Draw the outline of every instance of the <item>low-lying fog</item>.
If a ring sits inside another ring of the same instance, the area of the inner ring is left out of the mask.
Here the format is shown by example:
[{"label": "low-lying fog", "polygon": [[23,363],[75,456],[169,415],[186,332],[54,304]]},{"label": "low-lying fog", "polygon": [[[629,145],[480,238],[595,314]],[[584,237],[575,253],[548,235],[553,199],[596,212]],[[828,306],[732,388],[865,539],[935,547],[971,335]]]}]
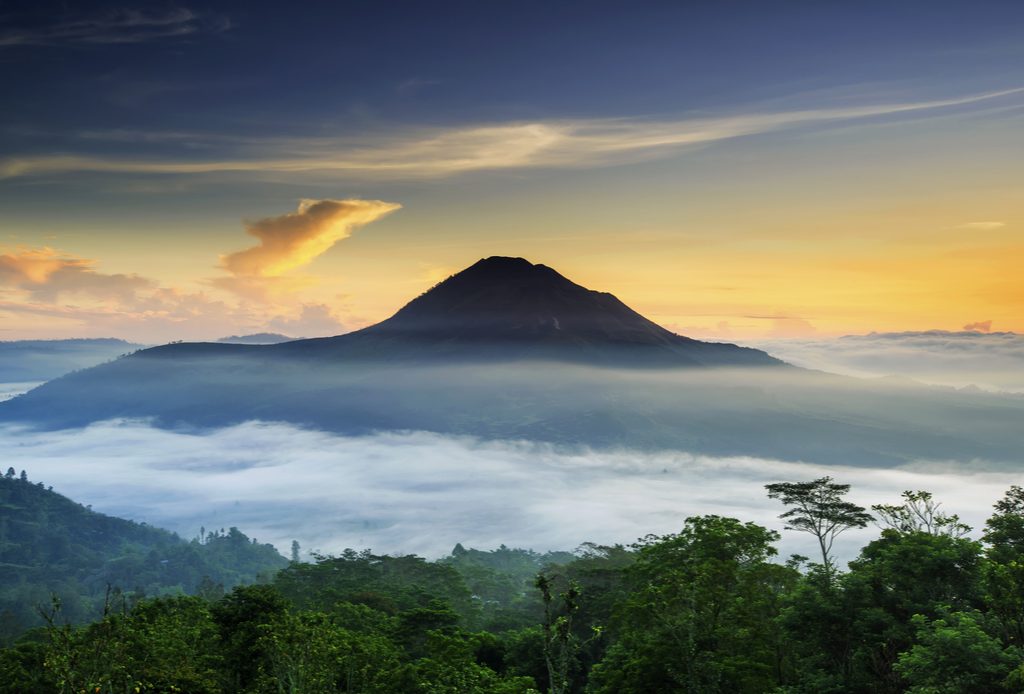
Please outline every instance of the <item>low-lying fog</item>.
[{"label": "low-lying fog", "polygon": [[[37,432],[11,427],[0,428],[3,465],[26,470],[31,481],[41,482],[100,512],[147,522],[193,538],[199,530],[235,526],[261,541],[271,541],[284,552],[295,538],[305,550],[336,552],[347,547],[370,548],[383,553],[418,553],[432,558],[446,553],[457,543],[485,549],[503,544],[541,550],[574,548],[584,541],[628,543],[646,534],[676,532],[688,515],[718,513],[781,528],[778,503],[765,498],[763,484],[783,480],[805,480],[827,475],[853,485],[851,498],[863,505],[896,501],[904,489],[926,489],[978,529],[996,501],[1012,483],[1024,483],[1024,478],[983,466],[924,461],[894,469],[813,465],[743,457],[717,458],[678,453],[573,450],[526,442],[490,442],[415,432],[353,437],[335,435],[283,425],[253,422],[200,434],[155,429],[139,422],[107,422],[76,430]],[[836,548],[843,559],[851,559],[859,546],[879,533],[875,527],[845,534]],[[785,531],[779,552],[814,555],[814,546],[808,537]]]},{"label": "low-lying fog", "polygon": [[830,338],[793,338],[753,341],[749,344],[795,365],[847,375],[866,377],[900,375],[929,383],[959,387],[972,385],[988,390],[1024,393],[1024,335],[1008,332],[972,332],[925,331],[921,332],[877,333]]},{"label": "low-lying fog", "polygon": [[26,392],[41,384],[41,382],[15,382],[13,383],[0,383],[0,402],[7,400]]}]

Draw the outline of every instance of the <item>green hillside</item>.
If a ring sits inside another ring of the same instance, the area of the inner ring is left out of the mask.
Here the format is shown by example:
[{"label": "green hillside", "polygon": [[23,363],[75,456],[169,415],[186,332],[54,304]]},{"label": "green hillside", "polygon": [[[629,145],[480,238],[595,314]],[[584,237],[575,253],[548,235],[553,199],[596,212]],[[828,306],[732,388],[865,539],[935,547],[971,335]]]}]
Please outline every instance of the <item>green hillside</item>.
[{"label": "green hillside", "polygon": [[187,541],[165,530],[95,512],[10,469],[0,480],[0,640],[7,641],[25,629],[39,623],[38,607],[49,605],[54,594],[60,598],[64,615],[77,622],[98,617],[109,599],[133,602],[142,597],[181,593],[217,593],[270,575],[288,563],[273,546],[252,541],[236,528],[204,534],[203,538]]}]

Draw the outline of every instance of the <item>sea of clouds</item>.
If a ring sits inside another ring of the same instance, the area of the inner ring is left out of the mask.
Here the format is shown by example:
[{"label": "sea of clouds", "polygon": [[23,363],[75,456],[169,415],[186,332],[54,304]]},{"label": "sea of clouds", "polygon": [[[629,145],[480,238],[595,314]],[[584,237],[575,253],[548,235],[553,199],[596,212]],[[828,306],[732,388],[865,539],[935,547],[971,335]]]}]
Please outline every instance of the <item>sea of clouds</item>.
[{"label": "sea of clouds", "polygon": [[[781,530],[779,503],[765,498],[764,484],[785,480],[805,480],[827,475],[854,486],[850,497],[863,505],[894,502],[904,489],[927,489],[976,528],[981,526],[995,502],[1012,483],[1024,483],[1024,477],[970,466],[923,462],[897,469],[868,469],[749,458],[712,458],[679,452],[647,453],[560,448],[528,442],[494,442],[417,432],[389,433],[358,437],[340,436],[281,424],[253,422],[208,432],[170,431],[151,427],[143,422],[103,422],[84,429],[50,432],[0,427],[3,463],[95,510],[175,530],[185,538],[197,535],[202,525],[209,530],[234,526],[285,551],[294,538],[307,551],[337,552],[347,547],[369,548],[382,553],[416,553],[430,557],[446,555],[457,542],[486,550],[503,544],[540,550],[576,548],[581,542],[629,543],[646,534],[678,532],[687,516],[712,513],[753,521]],[[840,558],[849,559],[879,531],[873,527],[844,534],[836,548]],[[779,551],[814,556],[814,545],[807,536],[784,531]]]},{"label": "sea of clouds", "polygon": [[833,338],[790,338],[754,341],[747,343],[798,366],[858,377],[873,377],[898,375],[933,384],[957,387],[975,386],[986,390],[1024,393],[1024,335],[1011,332],[943,331],[934,330],[920,332],[874,333]]}]

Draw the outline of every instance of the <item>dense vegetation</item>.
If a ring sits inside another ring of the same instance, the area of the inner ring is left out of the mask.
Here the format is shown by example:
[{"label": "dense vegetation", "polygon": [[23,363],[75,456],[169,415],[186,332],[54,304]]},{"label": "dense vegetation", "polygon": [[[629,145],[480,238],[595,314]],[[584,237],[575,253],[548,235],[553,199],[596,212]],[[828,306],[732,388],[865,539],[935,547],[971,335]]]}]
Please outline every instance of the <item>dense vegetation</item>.
[{"label": "dense vegetation", "polygon": [[[585,545],[574,553],[539,554],[504,547],[486,552],[456,547],[450,556],[433,562],[414,556],[391,557],[353,551],[290,565],[265,584],[238,587],[225,596],[157,597],[110,606],[104,618],[84,626],[70,626],[60,605],[45,609],[48,626],[34,630],[0,654],[0,692],[388,692],[717,693],[965,693],[1024,691],[1024,490],[1014,486],[997,505],[978,542],[956,516],[944,515],[927,492],[907,492],[901,504],[864,509],[844,500],[848,488],[825,478],[810,482],[769,485],[768,494],[781,502],[788,529],[813,534],[822,550],[813,562],[798,556],[779,562],[774,546],[780,534],[755,524],[716,515],[689,518],[678,534],[645,537],[630,547]],[[830,554],[833,539],[848,528],[864,527],[873,520],[884,528],[845,569]]]},{"label": "dense vegetation", "polygon": [[106,604],[115,599],[130,603],[148,596],[202,592],[214,598],[240,584],[256,582],[262,574],[268,577],[288,563],[271,545],[255,543],[234,527],[227,531],[201,532],[202,536],[188,542],[168,531],[97,513],[37,483],[30,482],[26,473],[9,469],[0,479],[0,646],[29,627],[42,623],[37,606],[50,603],[51,595],[59,595],[63,615],[76,623],[101,617]]}]

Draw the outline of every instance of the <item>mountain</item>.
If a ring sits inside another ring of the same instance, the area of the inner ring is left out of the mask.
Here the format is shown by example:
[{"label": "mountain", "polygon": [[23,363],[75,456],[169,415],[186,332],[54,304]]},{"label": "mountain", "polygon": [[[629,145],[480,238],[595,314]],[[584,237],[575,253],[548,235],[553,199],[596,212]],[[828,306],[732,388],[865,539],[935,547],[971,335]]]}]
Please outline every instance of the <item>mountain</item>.
[{"label": "mountain", "polygon": [[417,430],[490,439],[522,439],[573,445],[679,450],[718,456],[750,456],[853,465],[895,465],[921,460],[974,461],[1011,466],[1019,455],[1019,422],[1024,420],[1024,399],[848,378],[792,367],[756,349],[693,340],[673,334],[636,313],[612,295],[580,287],[549,268],[518,258],[487,258],[439,284],[379,324],[345,335],[265,345],[194,343],[163,345],[57,379],[0,405],[0,421],[50,428],[76,427],[110,418],[143,418],[163,427],[221,427],[249,420],[279,421],[356,436],[387,430]]},{"label": "mountain", "polygon": [[74,370],[93,366],[141,348],[143,346],[118,339],[101,338],[97,339],[28,340],[0,342],[0,383],[23,383],[49,380]]},{"label": "mountain", "polygon": [[206,535],[200,540],[187,541],[165,530],[97,513],[37,483],[29,482],[25,473],[18,477],[11,468],[0,480],[0,624],[0,643],[39,621],[37,607],[47,607],[53,594],[60,596],[64,615],[78,622],[101,615],[108,586],[139,595],[154,595],[169,592],[195,593],[202,589],[227,589],[273,573],[289,563],[271,545],[255,543],[235,528]]},{"label": "mountain", "polygon": [[553,359],[576,363],[600,363],[617,366],[782,366],[781,362],[760,351],[729,344],[703,342],[676,335],[640,315],[611,294],[590,290],[574,283],[545,265],[535,265],[522,258],[491,257],[480,261],[419,296],[387,320],[351,335],[294,343],[283,349],[290,353],[413,356],[421,359],[429,355],[461,359]]},{"label": "mountain", "polygon": [[732,366],[781,367],[786,365],[759,350],[725,343],[704,342],[676,335],[641,316],[610,294],[590,290],[572,282],[547,266],[533,264],[523,258],[489,257],[452,276],[409,303],[389,319],[359,331],[334,337],[295,340],[270,346],[260,351],[226,350],[224,345],[198,343],[168,345],[142,353],[143,358],[189,358],[197,356],[242,356],[255,359],[320,360],[325,366],[346,362],[438,362],[461,363],[487,361],[548,360],[570,363],[625,367],[709,367]]}]

